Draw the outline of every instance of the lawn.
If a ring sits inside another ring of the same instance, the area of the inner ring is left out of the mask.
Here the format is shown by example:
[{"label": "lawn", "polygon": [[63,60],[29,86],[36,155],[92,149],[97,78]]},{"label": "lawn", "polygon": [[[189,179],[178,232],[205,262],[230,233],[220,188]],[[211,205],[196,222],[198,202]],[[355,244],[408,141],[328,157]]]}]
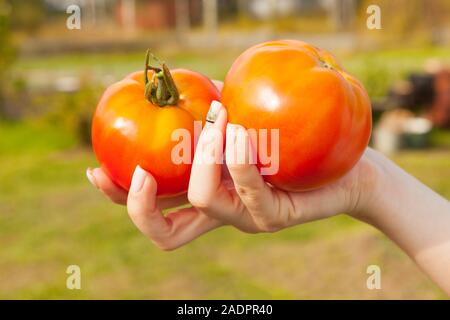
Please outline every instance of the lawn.
[{"label": "lawn", "polygon": [[[247,235],[227,227],[217,230],[174,252],[161,252],[136,230],[127,216],[125,208],[111,204],[86,181],[84,174],[85,168],[97,164],[91,152],[74,146],[72,138],[61,130],[33,124],[10,125],[1,124],[2,134],[0,140],[0,241],[0,298],[274,298],[444,298],[444,294],[424,276],[404,254],[375,229],[344,216],[296,227],[274,234]],[[450,150],[429,150],[401,153],[394,158],[396,162],[446,197],[450,197]],[[365,286],[367,265],[378,264],[382,270],[382,290],[369,291]],[[67,265],[80,265],[82,273],[82,290],[68,290],[65,285]]]},{"label": "lawn", "polygon": [[[243,298],[445,298],[444,294],[421,273],[411,260],[377,230],[344,215],[292,228],[273,234],[247,235],[228,227],[216,230],[174,252],[163,252],[155,248],[130,222],[125,209],[109,202],[86,181],[85,168],[97,165],[91,150],[79,147],[69,131],[37,121],[28,121],[23,123],[0,123],[0,244],[0,298],[67,298],[71,299],[98,298]],[[16,73],[26,74],[31,83],[52,80],[55,76],[88,72],[100,77],[109,74],[118,79],[131,71],[142,68],[142,53],[104,55],[98,54],[88,56],[72,55],[20,59],[14,68]],[[364,79],[371,79],[371,75],[388,75],[390,80],[400,78],[408,70],[418,69],[430,57],[449,59],[450,48],[401,50],[376,53],[341,54],[348,69]],[[394,158],[397,163],[446,197],[450,199],[450,150],[446,148],[398,153]],[[192,68],[215,78],[223,78],[237,52],[184,53],[158,52],[171,66]],[[380,265],[382,272],[382,290],[371,291],[366,288],[366,268],[372,264]],[[66,268],[73,264],[80,265],[82,276],[82,290],[67,290],[66,285]],[[450,136],[439,131],[436,139],[449,144]],[[387,84],[384,80],[374,84],[374,93],[380,90],[378,86]]]},{"label": "lawn", "polygon": [[[88,75],[95,80],[109,82],[114,79],[118,80],[133,71],[143,69],[144,52],[132,52],[130,53],[117,53],[109,54],[99,53],[87,55],[72,54],[38,57],[22,57],[15,66],[16,73],[22,75],[32,84],[38,85],[42,82],[53,81],[56,77],[70,75],[84,77]],[[381,95],[393,82],[405,77],[408,72],[422,70],[425,64],[434,59],[450,65],[450,47],[427,47],[429,48],[406,49],[396,49],[380,51],[354,52],[335,52],[337,57],[348,71],[358,77],[364,84],[372,96]],[[214,79],[223,80],[226,72],[240,52],[238,49],[193,51],[193,50],[176,51],[166,50],[154,50],[155,55],[167,63],[170,67],[177,68],[183,67],[198,71]]]}]

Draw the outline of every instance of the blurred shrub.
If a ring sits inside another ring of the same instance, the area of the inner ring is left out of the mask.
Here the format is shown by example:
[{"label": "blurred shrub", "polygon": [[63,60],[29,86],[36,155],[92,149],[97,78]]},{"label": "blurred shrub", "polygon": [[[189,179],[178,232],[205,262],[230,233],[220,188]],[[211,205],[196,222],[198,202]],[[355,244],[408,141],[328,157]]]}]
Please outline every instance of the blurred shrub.
[{"label": "blurred shrub", "polygon": [[[434,0],[430,1],[416,0],[398,0],[394,1],[386,0],[363,0],[359,5],[358,11],[359,13],[359,32],[364,37],[360,40],[375,40],[379,44],[388,46],[423,45],[437,44],[445,41],[445,34],[450,26],[450,1],[446,0]],[[366,26],[366,20],[368,16],[365,9],[370,5],[378,5],[381,10],[381,30],[369,30]]]},{"label": "blurred shrub", "polygon": [[11,74],[10,69],[12,64],[15,59],[16,52],[12,42],[10,24],[11,6],[4,0],[0,0],[0,118],[5,118],[8,114],[6,106],[7,102],[7,92],[10,88],[10,84]]},{"label": "blurred shrub", "polygon": [[5,95],[4,103],[3,108],[3,119],[12,120],[19,120],[23,118],[27,111],[28,107],[30,104],[30,93],[27,87],[26,79],[20,76],[21,75],[13,74],[9,79],[3,88]]},{"label": "blurred shrub", "polygon": [[42,117],[47,122],[51,125],[60,127],[74,136],[80,145],[87,146],[91,145],[91,120],[102,91],[101,87],[92,84],[86,81],[82,81],[79,90],[70,93],[64,92],[57,92],[50,95],[46,94],[36,97],[34,103],[39,109],[45,108],[46,110]]},{"label": "blurred shrub", "polygon": [[15,30],[19,30],[30,33],[34,33],[38,31],[39,28],[45,20],[46,16],[46,10],[44,1],[40,0],[7,0],[11,8],[11,25]]},{"label": "blurred shrub", "polygon": [[363,84],[371,98],[379,98],[385,96],[389,86],[392,82],[391,72],[386,64],[383,64],[382,61],[376,59],[366,58],[360,62],[362,62],[359,68],[355,70],[355,74],[358,78]]},{"label": "blurred shrub", "polygon": [[294,15],[272,20],[272,28],[277,32],[292,32],[309,33],[313,34],[330,32],[332,29],[329,19],[325,14],[321,13],[312,14],[297,16]]}]

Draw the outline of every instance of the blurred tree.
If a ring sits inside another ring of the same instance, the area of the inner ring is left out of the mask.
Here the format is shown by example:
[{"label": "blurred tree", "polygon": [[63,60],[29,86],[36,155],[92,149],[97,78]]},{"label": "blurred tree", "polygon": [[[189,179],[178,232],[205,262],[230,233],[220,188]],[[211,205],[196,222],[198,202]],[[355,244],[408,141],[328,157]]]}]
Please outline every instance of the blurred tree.
[{"label": "blurred tree", "polygon": [[[358,11],[361,13],[359,26],[359,30],[364,36],[364,40],[371,39],[377,39],[381,44],[392,45],[417,45],[443,43],[446,31],[450,26],[450,1],[446,0],[434,0],[430,1],[416,0],[398,0],[394,1],[382,0],[365,0],[360,2],[360,8]],[[370,5],[378,5],[381,10],[381,30],[375,31],[367,29],[366,24],[367,15],[366,8]]]},{"label": "blurred tree", "polygon": [[42,0],[6,0],[10,4],[11,10],[11,19],[10,19],[12,28],[16,30],[21,30],[30,33],[35,33],[39,28],[45,20],[46,16],[46,11],[45,2]]},{"label": "blurred tree", "polygon": [[79,89],[73,92],[57,92],[42,94],[34,98],[34,107],[40,110],[47,109],[48,111],[43,114],[43,117],[49,124],[58,126],[75,137],[79,145],[90,145],[91,141],[91,120],[100,96],[104,88],[98,84],[94,84],[88,75],[82,75]]},{"label": "blurred tree", "polygon": [[0,0],[0,68],[0,117],[4,117],[6,114],[6,95],[9,81],[10,77],[10,67],[14,59],[15,55],[15,50],[12,43],[10,24],[11,6],[4,0]]}]

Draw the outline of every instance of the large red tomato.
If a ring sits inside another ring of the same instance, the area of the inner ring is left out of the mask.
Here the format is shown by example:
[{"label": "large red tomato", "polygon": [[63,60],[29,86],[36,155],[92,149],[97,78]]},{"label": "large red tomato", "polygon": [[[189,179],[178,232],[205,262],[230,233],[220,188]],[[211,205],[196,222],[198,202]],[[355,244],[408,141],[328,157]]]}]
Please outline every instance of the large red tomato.
[{"label": "large red tomato", "polygon": [[[250,48],[240,55],[233,64],[226,77],[222,94],[222,102],[228,111],[229,122],[243,125],[248,129],[279,129],[279,150],[271,150],[268,144],[269,153],[279,152],[279,169],[276,174],[265,176],[266,181],[282,189],[297,191],[315,189],[340,177],[352,168],[360,158],[368,143],[371,131],[371,107],[369,98],[362,84],[355,78],[343,70],[332,55],[304,42],[289,40],[282,40],[263,43]],[[253,147],[258,148],[257,139],[251,135]],[[258,167],[264,166],[259,159],[261,155],[258,150]]]},{"label": "large red tomato", "polygon": [[92,130],[92,139],[94,151],[101,166],[112,180],[124,189],[128,190],[135,167],[139,165],[154,176],[158,184],[158,195],[167,196],[185,192],[188,186],[191,164],[174,162],[171,154],[174,147],[180,142],[172,140],[172,133],[177,129],[186,129],[190,132],[191,159],[192,161],[194,146],[194,121],[204,121],[212,100],[220,100],[220,94],[212,82],[206,77],[198,73],[184,69],[169,70],[164,63],[159,69],[148,66],[148,54],[145,71],[135,72],[124,79],[110,86],[104,93],[98,105],[93,119]]}]

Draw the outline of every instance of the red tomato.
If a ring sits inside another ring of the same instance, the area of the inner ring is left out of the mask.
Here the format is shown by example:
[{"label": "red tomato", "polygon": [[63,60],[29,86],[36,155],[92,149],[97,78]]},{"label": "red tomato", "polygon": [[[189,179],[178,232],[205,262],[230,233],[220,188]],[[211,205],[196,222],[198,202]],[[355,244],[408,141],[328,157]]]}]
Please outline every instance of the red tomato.
[{"label": "red tomato", "polygon": [[[268,145],[269,154],[279,152],[279,170],[275,175],[265,175],[265,180],[275,186],[286,190],[299,191],[314,189],[322,186],[341,177],[355,165],[367,146],[371,131],[371,107],[369,98],[362,84],[355,78],[344,71],[331,54],[303,42],[291,40],[283,40],[263,43],[250,48],[240,55],[233,64],[226,77],[222,94],[222,102],[227,109],[230,123],[240,124],[249,129],[279,129],[279,150],[271,150]],[[263,167],[260,150],[258,150],[258,167]],[[257,138],[251,137],[252,145],[258,149]]]},{"label": "red tomato", "polygon": [[150,172],[155,178],[158,184],[158,195],[168,196],[186,192],[190,176],[191,164],[187,163],[175,164],[171,157],[172,150],[180,141],[172,141],[171,136],[175,129],[185,129],[189,131],[191,139],[191,161],[193,157],[194,143],[194,121],[204,121],[211,102],[220,99],[220,94],[212,82],[206,77],[198,73],[184,69],[175,69],[170,71],[164,64],[159,68],[149,67],[147,58],[146,69],[149,80],[144,77],[144,71],[134,73],[107,88],[98,105],[93,119],[92,132],[93,149],[101,166],[111,179],[122,188],[129,189],[133,173],[137,165]]}]

